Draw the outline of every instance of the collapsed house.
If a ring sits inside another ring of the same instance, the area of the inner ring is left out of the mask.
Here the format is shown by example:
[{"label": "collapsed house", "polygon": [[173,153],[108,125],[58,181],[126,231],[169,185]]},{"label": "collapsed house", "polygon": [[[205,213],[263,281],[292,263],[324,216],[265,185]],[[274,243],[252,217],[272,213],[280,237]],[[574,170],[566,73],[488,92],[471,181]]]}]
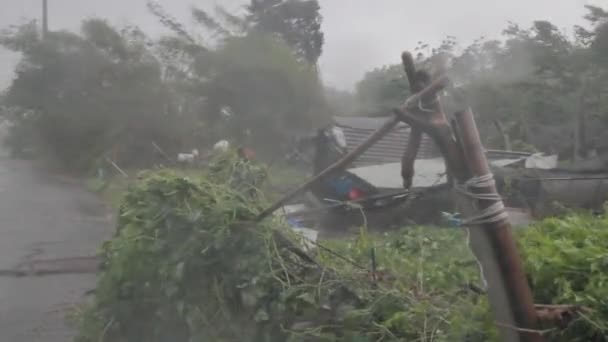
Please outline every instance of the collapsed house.
[{"label": "collapsed house", "polygon": [[[443,213],[455,211],[444,160],[434,143],[429,137],[423,137],[415,165],[415,172],[411,189],[404,190],[401,175],[401,160],[409,140],[410,128],[402,122],[360,156],[349,166],[312,189],[313,196],[308,197],[312,210],[296,211],[290,214],[301,217],[312,215],[329,227],[366,224],[384,228],[409,223],[426,224],[439,223]],[[513,225],[525,225],[533,218],[550,214],[554,201],[569,207],[588,208],[599,208],[608,198],[608,170],[595,162],[595,168],[558,168],[558,155],[494,150],[486,150],[486,156],[495,176],[498,190],[503,197]],[[316,175],[360,144],[383,124],[384,119],[364,117],[334,117],[332,124],[320,130],[311,138],[313,171]],[[353,207],[352,202],[360,204]]]}]

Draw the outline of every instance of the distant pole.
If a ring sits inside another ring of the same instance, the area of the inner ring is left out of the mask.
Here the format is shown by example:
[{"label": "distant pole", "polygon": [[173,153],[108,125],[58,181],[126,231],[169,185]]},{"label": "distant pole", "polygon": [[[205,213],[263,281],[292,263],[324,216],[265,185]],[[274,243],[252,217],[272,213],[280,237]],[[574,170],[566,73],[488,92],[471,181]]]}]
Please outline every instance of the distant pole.
[{"label": "distant pole", "polygon": [[42,34],[43,38],[47,36],[48,32],[48,0],[42,0]]}]

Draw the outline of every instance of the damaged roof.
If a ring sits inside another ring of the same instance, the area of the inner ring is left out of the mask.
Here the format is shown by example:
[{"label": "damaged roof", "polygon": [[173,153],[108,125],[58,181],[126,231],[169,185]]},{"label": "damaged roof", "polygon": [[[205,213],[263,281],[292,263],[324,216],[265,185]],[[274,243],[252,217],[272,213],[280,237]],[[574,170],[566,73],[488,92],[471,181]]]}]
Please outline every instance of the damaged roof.
[{"label": "damaged roof", "polygon": [[[400,162],[403,154],[408,143],[411,129],[406,124],[400,123],[395,128],[363,154],[352,165],[356,167],[390,163]],[[386,122],[387,118],[353,117],[340,117],[338,116],[333,118],[335,126],[341,128],[344,133],[348,149],[351,150],[359,145]],[[429,137],[425,135],[421,144],[418,156],[419,159],[431,159],[441,156],[435,144]]]},{"label": "damaged roof", "polygon": [[[348,170],[376,187],[381,188],[402,188],[401,167],[400,162],[393,162],[381,164],[360,166],[355,166]],[[489,165],[493,167],[503,168],[504,167],[515,167],[519,165],[524,168],[537,170],[551,170],[555,168],[557,160],[557,156],[545,156],[541,154],[534,154],[527,157],[518,152],[506,152],[504,153],[498,153],[493,155],[492,152],[487,152]],[[447,182],[446,169],[443,158],[433,158],[429,159],[417,159],[414,166],[415,171],[413,181],[413,186],[417,188],[429,187],[445,183]],[[498,155],[505,159],[497,159]]]}]

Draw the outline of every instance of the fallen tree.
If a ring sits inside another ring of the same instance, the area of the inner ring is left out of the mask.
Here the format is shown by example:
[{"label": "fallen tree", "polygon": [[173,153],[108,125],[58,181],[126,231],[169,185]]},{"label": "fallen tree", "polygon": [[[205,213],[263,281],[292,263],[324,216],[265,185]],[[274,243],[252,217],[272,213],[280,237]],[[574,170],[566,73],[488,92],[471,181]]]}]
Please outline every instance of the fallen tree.
[{"label": "fallen tree", "polygon": [[[473,299],[463,284],[476,283],[478,279],[475,267],[459,268],[455,258],[449,267],[435,262],[434,251],[447,242],[440,237],[410,238],[409,233],[391,238],[377,255],[378,270],[372,274],[366,266],[370,261],[371,240],[365,237],[331,246],[346,259],[339,259],[322,251],[315,255],[320,267],[306,263],[276,240],[274,232],[279,231],[296,243],[300,239],[276,220],[256,225],[249,224],[263,208],[246,193],[237,190],[226,181],[233,178],[231,174],[222,181],[210,176],[195,180],[163,172],[146,176],[125,196],[118,224],[118,235],[103,247],[104,266],[98,285],[96,303],[83,322],[81,341],[122,341],[340,341],[415,340],[425,336],[465,337],[477,331],[480,337],[474,340],[485,341],[492,334],[481,326],[464,329],[459,325],[450,328],[450,323],[470,310],[478,311],[481,323],[485,316],[484,298]],[[421,255],[416,259],[403,258],[403,253],[408,253],[416,247]],[[463,242],[458,251],[463,259],[469,253]],[[389,277],[382,279],[383,270]]]},{"label": "fallen tree", "polygon": [[[261,193],[251,191],[259,186],[263,167],[230,157],[220,159],[200,178],[185,178],[169,171],[143,174],[124,198],[116,237],[103,246],[103,266],[99,278],[94,305],[82,317],[79,342],[246,341],[497,341],[498,335],[479,276],[477,264],[466,243],[466,234],[461,230],[414,228],[381,236],[370,236],[364,231],[354,239],[321,242],[323,247],[307,253],[315,257],[316,265],[304,261],[276,238],[277,232],[299,247],[302,239],[277,219],[252,224],[265,202]],[[608,319],[605,287],[601,287],[606,271],[603,261],[608,255],[608,239],[603,228],[608,218],[582,214],[562,220],[552,219],[520,233],[520,246],[537,301],[548,304],[537,308],[542,319],[555,320],[536,332],[549,335],[556,341],[606,341],[608,331],[603,323]]]}]

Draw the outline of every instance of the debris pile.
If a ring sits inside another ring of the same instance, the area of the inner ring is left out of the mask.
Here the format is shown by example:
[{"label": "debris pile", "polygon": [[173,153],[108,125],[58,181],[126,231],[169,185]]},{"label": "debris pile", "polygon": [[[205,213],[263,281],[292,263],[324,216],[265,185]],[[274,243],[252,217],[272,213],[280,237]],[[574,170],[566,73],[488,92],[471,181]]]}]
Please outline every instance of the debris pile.
[{"label": "debris pile", "polygon": [[[253,224],[265,204],[262,194],[250,191],[258,187],[264,167],[224,154],[217,158],[202,177],[186,178],[170,171],[143,174],[123,199],[116,237],[105,244],[102,250],[103,265],[93,306],[82,316],[79,342],[108,341],[122,342],[277,341],[497,341],[497,331],[479,276],[477,263],[468,249],[465,232],[453,229],[413,228],[380,236],[369,236],[365,230],[353,239],[323,242],[310,254],[312,262],[293,252],[292,246],[303,246],[301,237],[277,218]],[[552,327],[538,333],[550,334],[557,341],[573,341],[577,336],[605,342],[606,329],[603,324],[606,318],[605,262],[608,251],[607,239],[584,238],[586,234],[604,236],[606,219],[583,216],[567,220],[551,220],[522,232],[521,247],[537,301],[552,309],[561,304],[575,305],[586,310],[559,310],[560,322],[566,322],[563,327]],[[276,236],[287,238],[291,244],[286,244]]]},{"label": "debris pile", "polygon": [[[462,267],[460,263],[470,255],[460,233],[448,239],[437,234],[416,234],[412,231],[387,236],[383,245],[372,244],[372,239],[364,234],[355,240],[334,242],[328,248],[344,257],[338,258],[323,249],[316,249],[315,264],[307,263],[275,239],[277,230],[296,244],[302,239],[276,219],[250,225],[261,210],[263,199],[252,200],[249,194],[233,186],[237,175],[243,176],[243,169],[223,158],[221,162],[210,167],[213,173],[196,179],[188,179],[167,171],[143,175],[138,184],[132,187],[124,199],[118,224],[117,236],[103,246],[104,269],[99,279],[95,306],[84,316],[80,341],[98,341],[103,334],[105,341],[363,341],[389,341],[414,340],[429,337],[459,340],[475,331],[479,334],[475,341],[487,341],[492,322],[485,319],[487,311],[485,299],[468,290],[467,285],[478,281],[475,267]],[[479,326],[456,323],[475,316]],[[371,269],[370,250],[377,248],[374,259],[375,269]],[[220,168],[226,171],[223,183],[217,180]],[[453,258],[460,253],[463,259]]]}]

